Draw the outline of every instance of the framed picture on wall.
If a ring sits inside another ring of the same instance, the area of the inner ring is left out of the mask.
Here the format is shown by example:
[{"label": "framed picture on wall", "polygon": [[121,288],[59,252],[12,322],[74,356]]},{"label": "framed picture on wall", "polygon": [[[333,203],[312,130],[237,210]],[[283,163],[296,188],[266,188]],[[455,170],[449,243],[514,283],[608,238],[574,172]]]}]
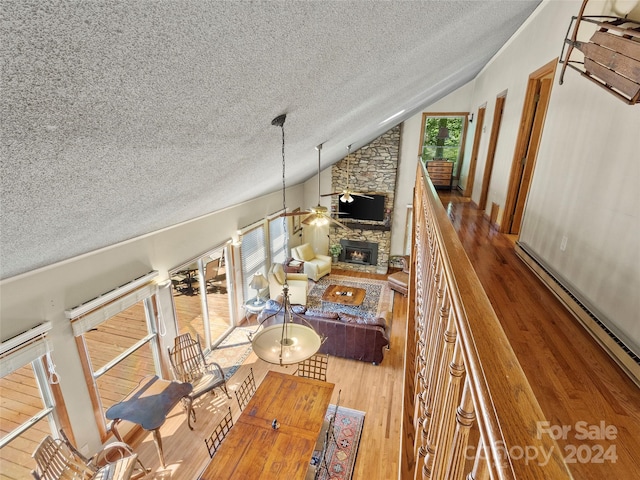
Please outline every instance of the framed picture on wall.
[{"label": "framed picture on wall", "polygon": [[[293,226],[293,232],[294,234],[300,231],[302,227],[301,226],[301,216],[299,215],[298,215],[290,217],[292,218]],[[299,207],[295,209],[294,209],[292,213],[300,212],[300,208]]]}]

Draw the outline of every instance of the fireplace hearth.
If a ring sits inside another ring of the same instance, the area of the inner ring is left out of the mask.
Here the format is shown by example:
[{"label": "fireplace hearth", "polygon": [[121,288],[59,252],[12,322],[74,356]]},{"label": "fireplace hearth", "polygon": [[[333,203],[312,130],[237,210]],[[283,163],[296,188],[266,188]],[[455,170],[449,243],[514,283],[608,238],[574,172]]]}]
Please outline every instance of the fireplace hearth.
[{"label": "fireplace hearth", "polygon": [[373,242],[359,241],[341,239],[340,242],[343,248],[339,260],[342,262],[364,265],[377,265],[378,255],[378,244]]}]

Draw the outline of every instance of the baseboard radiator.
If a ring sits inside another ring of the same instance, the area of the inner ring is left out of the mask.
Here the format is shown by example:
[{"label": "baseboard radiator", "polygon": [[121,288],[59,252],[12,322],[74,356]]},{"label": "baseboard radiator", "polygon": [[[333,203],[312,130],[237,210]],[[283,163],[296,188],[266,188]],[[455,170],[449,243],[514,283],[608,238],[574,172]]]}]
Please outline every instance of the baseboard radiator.
[{"label": "baseboard radiator", "polygon": [[602,319],[602,315],[598,315],[594,310],[588,306],[588,302],[582,299],[567,286],[567,282],[563,278],[548,267],[544,263],[526,244],[517,242],[515,248],[516,253],[523,261],[567,308],[572,314],[587,330],[612,358],[635,383],[640,387],[640,357],[619,338],[607,325]]}]

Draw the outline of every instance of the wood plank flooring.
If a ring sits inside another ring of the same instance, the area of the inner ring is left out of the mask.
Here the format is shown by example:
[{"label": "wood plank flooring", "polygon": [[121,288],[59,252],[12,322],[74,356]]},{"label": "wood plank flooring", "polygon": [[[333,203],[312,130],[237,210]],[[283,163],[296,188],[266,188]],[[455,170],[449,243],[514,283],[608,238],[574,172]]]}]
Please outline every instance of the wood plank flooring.
[{"label": "wood plank flooring", "polygon": [[[473,204],[457,195],[440,192],[440,197],[517,356],[554,433],[558,427],[558,441],[575,479],[594,480],[606,478],[633,479],[640,478],[640,390],[594,340],[590,335],[516,255],[513,248],[516,237],[498,234]],[[603,428],[609,427],[610,438],[604,438],[606,433]],[[586,429],[590,438],[582,438]],[[564,425],[565,433],[559,431]]]}]

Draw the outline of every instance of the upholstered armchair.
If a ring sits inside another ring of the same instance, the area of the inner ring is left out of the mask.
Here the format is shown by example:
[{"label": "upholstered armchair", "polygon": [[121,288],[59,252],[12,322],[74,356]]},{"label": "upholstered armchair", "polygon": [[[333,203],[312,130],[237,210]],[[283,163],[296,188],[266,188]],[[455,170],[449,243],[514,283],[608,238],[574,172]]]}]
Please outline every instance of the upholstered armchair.
[{"label": "upholstered armchair", "polygon": [[404,296],[407,296],[408,292],[408,287],[410,267],[410,260],[409,256],[402,256],[400,259],[402,263],[402,270],[389,275],[388,278],[388,285],[391,289],[396,291],[400,293]]},{"label": "upholstered armchair", "polygon": [[307,300],[308,279],[306,273],[285,273],[282,263],[273,263],[268,273],[269,290],[271,299],[276,300],[282,293],[283,286],[285,281],[285,276],[289,289],[289,299],[291,304],[295,304],[306,305]]},{"label": "upholstered armchair", "polygon": [[331,257],[326,255],[316,254],[309,243],[306,243],[292,249],[292,254],[293,258],[300,261],[304,261],[304,271],[307,276],[317,282],[322,277],[330,273],[332,261]]}]

